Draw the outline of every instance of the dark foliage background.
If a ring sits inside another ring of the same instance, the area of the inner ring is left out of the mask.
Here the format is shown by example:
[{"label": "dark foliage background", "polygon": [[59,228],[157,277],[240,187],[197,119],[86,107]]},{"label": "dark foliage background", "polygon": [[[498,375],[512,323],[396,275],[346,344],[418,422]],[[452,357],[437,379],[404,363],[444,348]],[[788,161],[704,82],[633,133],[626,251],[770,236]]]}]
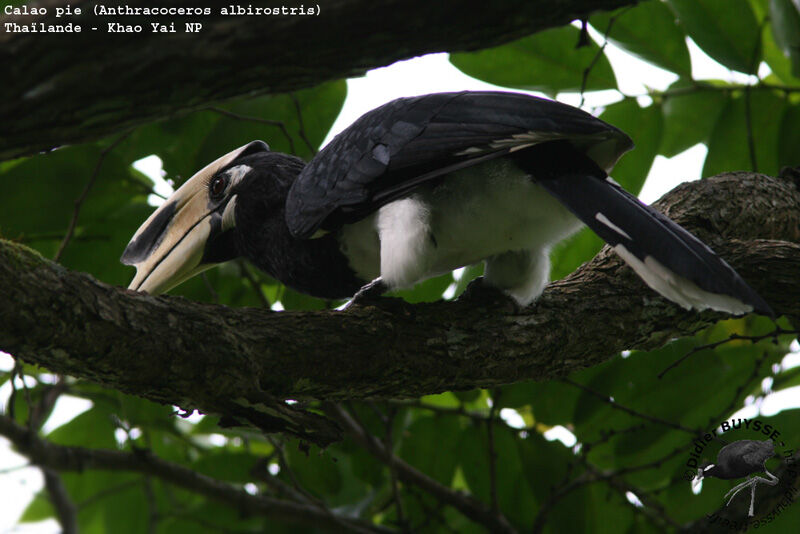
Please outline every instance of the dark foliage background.
[{"label": "dark foliage background", "polygon": [[[726,320],[688,339],[675,339],[656,351],[621,353],[606,363],[554,382],[522,382],[495,389],[445,393],[420,399],[311,406],[349,420],[348,438],[323,450],[280,435],[264,435],[251,428],[223,429],[214,415],[188,421],[175,415],[174,409],[18,362],[12,371],[0,373],[0,382],[13,384],[0,416],[36,430],[45,422],[60,394],[90,400],[91,408],[41,437],[52,444],[146,454],[225,482],[248,494],[273,496],[344,520],[317,525],[252,512],[167,481],[157,472],[90,470],[62,473],[30,503],[20,520],[26,522],[65,516],[60,507],[67,503],[81,532],[290,532],[361,528],[432,532],[480,532],[498,529],[541,532],[655,532],[679,528],[700,529],[698,521],[721,507],[723,494],[738,481],[707,480],[698,495],[683,477],[693,438],[724,421],[745,404],[757,405],[768,396],[800,385],[800,368],[780,366],[797,334],[785,319],[777,323],[787,334],[772,335],[777,325],[761,317]],[[607,41],[680,77],[667,91],[651,91],[646,107],[624,93],[599,116],[630,134],[638,147],[617,166],[613,177],[633,193],[640,190],[656,155],[671,157],[701,142],[708,147],[703,177],[737,169],[776,175],[782,166],[800,166],[800,6],[794,0],[653,0],[615,12],[595,14],[588,22],[604,39],[576,48],[582,34],[575,25],[546,30],[499,47],[451,55],[451,63],[469,75],[510,88],[559,93],[617,89],[618,81],[603,51]],[[152,181],[131,165],[150,154],[160,157],[167,178],[177,186],[213,158],[253,139],[266,139],[273,149],[311,159],[340,111],[346,95],[346,83],[341,79],[291,93],[227,101],[187,115],[135,128],[96,142],[64,147],[46,154],[0,162],[0,234],[109,284],[126,286],[132,272],[117,261],[131,235],[151,210]],[[327,309],[339,304],[313,299],[289,290],[244,262],[237,260],[192,279],[172,292],[190,299],[234,306],[281,306],[287,310]],[[596,254],[602,242],[585,230],[553,252],[554,278],[563,276]],[[751,75],[747,84],[693,79],[687,36],[726,68]],[[482,269],[472,267],[457,279],[448,274],[400,294],[411,302],[436,300],[454,283],[457,295]],[[800,445],[800,420],[797,408],[758,418],[778,428],[786,444]],[[800,506],[791,506],[763,529],[769,532],[790,532],[800,521]],[[577,441],[571,448],[542,435],[559,424],[573,433]],[[465,506],[486,512],[483,520],[449,504],[447,495],[471,495]],[[400,473],[409,465],[436,482],[433,486],[409,482]],[[685,362],[661,376],[671,362],[690,354]],[[713,461],[722,440],[702,453]],[[756,514],[765,514],[776,501],[765,499]]]}]

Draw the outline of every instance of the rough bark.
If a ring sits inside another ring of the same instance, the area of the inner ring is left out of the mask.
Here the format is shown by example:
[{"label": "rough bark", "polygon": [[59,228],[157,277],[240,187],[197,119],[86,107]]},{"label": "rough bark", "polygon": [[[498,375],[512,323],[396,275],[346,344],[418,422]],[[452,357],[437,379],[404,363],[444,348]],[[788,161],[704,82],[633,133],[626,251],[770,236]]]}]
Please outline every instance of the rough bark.
[{"label": "rough bark", "polygon": [[[688,313],[654,294],[607,248],[570,276],[549,285],[539,302],[521,311],[507,302],[459,301],[412,305],[389,298],[376,306],[355,307],[343,312],[270,312],[202,304],[170,296],[154,297],[108,286],[83,273],[70,272],[20,245],[0,240],[0,348],[25,361],[152,400],[221,414],[271,430],[285,430],[322,443],[339,437],[338,427],[327,420],[275,399],[316,399],[395,398],[498,385],[526,379],[548,380],[603,361],[623,349],[657,347],[669,339],[691,333],[723,317],[719,312]],[[800,189],[793,180],[746,173],[734,173],[680,186],[655,205],[717,249],[779,314],[800,319]]]},{"label": "rough bark", "polygon": [[[361,75],[369,69],[430,52],[471,50],[497,45],[546,28],[560,26],[597,10],[610,10],[637,0],[512,0],[491,4],[473,0],[457,3],[422,0],[328,0],[319,4],[320,16],[221,16],[218,9],[227,4],[190,1],[171,2],[165,5],[190,6],[213,5],[212,15],[196,17],[105,17],[93,15],[94,0],[52,0],[38,4],[50,7],[46,16],[0,16],[0,161],[58,146],[91,140],[149,121],[163,119],[236,96],[286,92],[315,85],[328,80]],[[84,29],[79,33],[10,33],[2,24],[13,23],[78,24]],[[143,33],[107,33],[109,22],[143,26]],[[55,7],[67,4],[84,11],[78,16],[55,18]],[[149,23],[176,23],[176,33],[151,33]],[[200,34],[184,32],[185,22],[202,22]],[[276,3],[255,0],[242,6],[275,7]],[[155,6],[152,1],[128,0],[127,6]],[[283,5],[313,7],[313,2],[287,1]]]}]

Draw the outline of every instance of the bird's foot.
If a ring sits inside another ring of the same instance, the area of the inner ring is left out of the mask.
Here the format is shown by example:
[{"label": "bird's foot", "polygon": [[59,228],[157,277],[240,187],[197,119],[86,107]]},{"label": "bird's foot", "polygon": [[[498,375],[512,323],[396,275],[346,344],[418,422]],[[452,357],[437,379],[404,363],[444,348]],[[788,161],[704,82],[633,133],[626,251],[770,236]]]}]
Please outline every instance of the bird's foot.
[{"label": "bird's foot", "polygon": [[753,518],[754,512],[755,489],[757,484],[761,483],[773,486],[777,484],[779,479],[765,469],[765,471],[770,478],[770,480],[757,475],[735,486],[725,494],[724,499],[731,495],[726,504],[727,507],[739,491],[749,486],[751,489],[751,499],[748,516]]},{"label": "bird's foot", "polygon": [[363,306],[381,300],[384,293],[388,291],[388,287],[381,278],[378,278],[366,284],[356,292],[349,302],[345,305],[343,309],[348,309],[354,306]]},{"label": "bird's foot", "polygon": [[488,283],[483,276],[479,276],[470,282],[457,300],[476,304],[487,307],[498,308],[508,308],[514,314],[522,308],[514,299],[500,289]]},{"label": "bird's foot", "polygon": [[743,489],[754,484],[753,479],[749,479],[737,485],[732,488],[724,495],[723,499],[728,499],[726,506],[730,505],[734,497]]}]

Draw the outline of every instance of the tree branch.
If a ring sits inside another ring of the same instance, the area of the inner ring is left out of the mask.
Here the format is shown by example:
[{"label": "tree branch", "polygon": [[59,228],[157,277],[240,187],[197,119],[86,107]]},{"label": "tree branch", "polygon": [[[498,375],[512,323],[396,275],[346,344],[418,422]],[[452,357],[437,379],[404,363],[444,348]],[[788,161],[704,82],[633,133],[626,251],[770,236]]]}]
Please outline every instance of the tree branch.
[{"label": "tree branch", "polygon": [[[594,12],[634,4],[636,0],[510,0],[487,7],[483,1],[473,0],[454,4],[424,0],[328,0],[317,4],[305,1],[305,8],[321,9],[319,15],[276,15],[227,16],[219,14],[222,4],[188,1],[169,2],[171,6],[213,5],[208,16],[94,16],[95,0],[52,0],[46,16],[0,16],[0,122],[4,128],[0,141],[0,159],[7,159],[63,145],[100,138],[114,132],[239,96],[289,92],[330,80],[362,75],[369,69],[427,53],[470,50],[497,45],[546,28],[561,26]],[[5,31],[4,23],[79,24],[81,33],[16,33]],[[143,26],[142,33],[107,33],[109,22]],[[55,4],[83,9],[82,15],[55,19]],[[175,23],[175,33],[153,33],[150,29],[153,22],[163,24]],[[154,7],[151,0],[130,0],[125,3],[132,7]],[[202,23],[200,33],[184,32],[186,22]],[[252,0],[252,6],[275,8],[274,2]],[[297,7],[303,2],[283,2]]]},{"label": "tree branch", "polygon": [[57,518],[62,530],[62,534],[78,534],[77,519],[77,508],[71,500],[58,472],[48,468],[42,468],[42,472],[44,477],[45,486],[56,513]]},{"label": "tree branch", "polygon": [[[202,304],[175,297],[154,297],[104,285],[86,274],[70,272],[20,245],[0,240],[0,349],[31,363],[158,402],[225,415],[227,423],[250,423],[268,432],[286,431],[322,444],[341,438],[338,426],[322,416],[285,404],[282,399],[408,398],[445,391],[490,387],[526,379],[553,379],[602,362],[624,349],[652,349],[675,337],[688,335],[722,318],[725,314],[687,312],[651,292],[608,248],[565,279],[550,284],[539,301],[526,309],[463,300],[412,305],[396,299],[384,299],[379,306],[354,307],[345,311],[277,312]],[[660,209],[695,233],[731,263],[776,310],[796,321],[800,314],[800,192],[793,181],[747,173],[735,173],[681,185],[658,203]]]},{"label": "tree branch", "polygon": [[334,404],[327,404],[326,411],[333,417],[337,419],[353,438],[357,442],[371,454],[394,469],[399,479],[416,486],[430,494],[443,504],[451,506],[468,518],[485,527],[491,532],[512,534],[516,532],[499,510],[490,509],[471,495],[461,493],[443,485],[417,469],[398,458],[377,439],[364,429],[352,416],[339,406]]},{"label": "tree branch", "polygon": [[393,532],[388,529],[350,518],[340,517],[309,504],[304,504],[258,495],[252,495],[232,484],[215,479],[179,465],[162,460],[146,452],[131,453],[102,449],[92,449],[55,445],[44,440],[35,433],[16,423],[7,416],[0,415],[0,434],[10,440],[17,449],[35,464],[50,469],[60,471],[82,471],[88,469],[136,472],[156,477],[164,481],[229,505],[245,514],[266,515],[274,519],[326,527],[336,531],[359,532]]}]

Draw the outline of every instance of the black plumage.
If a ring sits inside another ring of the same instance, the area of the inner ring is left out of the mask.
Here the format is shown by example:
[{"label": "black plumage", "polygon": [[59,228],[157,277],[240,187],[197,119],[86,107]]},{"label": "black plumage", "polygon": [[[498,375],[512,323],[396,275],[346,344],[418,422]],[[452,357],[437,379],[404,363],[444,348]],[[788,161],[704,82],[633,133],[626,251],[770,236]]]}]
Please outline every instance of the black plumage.
[{"label": "black plumage", "polygon": [[728,498],[727,506],[739,491],[749,486],[751,490],[751,500],[749,510],[749,516],[754,516],[755,486],[760,483],[771,485],[778,484],[778,479],[766,469],[766,461],[774,455],[774,443],[770,440],[759,441],[755,440],[739,440],[723,447],[718,453],[716,463],[698,470],[698,478],[714,477],[721,479],[738,479],[757,473],[764,472],[769,478],[755,476],[742,483],[735,486],[723,497]]},{"label": "black plumage", "polygon": [[410,192],[419,185],[462,168],[508,154],[511,149],[532,143],[525,134],[539,133],[536,143],[567,138],[576,144],[605,142],[610,145],[600,164],[609,167],[625,152],[634,146],[630,138],[618,129],[576,108],[557,102],[514,93],[496,92],[461,92],[436,94],[394,100],[364,115],[332,140],[300,173],[287,198],[287,223],[292,234],[300,238],[310,237],[319,227],[330,229],[358,220],[379,207]]},{"label": "black plumage", "polygon": [[514,93],[464,92],[436,94],[395,100],[366,114],[342,132],[308,164],[288,155],[271,152],[264,142],[255,141],[219,158],[186,182],[136,233],[121,260],[138,267],[130,288],[160,293],[218,262],[242,255],[288,286],[324,298],[346,298],[377,277],[382,282],[372,287],[404,287],[431,276],[484,260],[487,282],[527,305],[541,293],[549,275],[549,249],[586,223],[611,245],[653,289],[686,308],[712,308],[739,314],[753,310],[772,315],[770,308],[728,265],[691,234],[631,196],[606,177],[609,169],[633,144],[626,134],[589,114],[565,104]]},{"label": "black plumage", "polygon": [[313,240],[300,240],[291,235],[285,222],[286,207],[285,202],[289,189],[305,164],[300,158],[268,151],[238,159],[235,165],[248,165],[253,168],[251,179],[244,185],[237,204],[236,231],[231,233],[234,254],[229,257],[246,257],[261,269],[298,291],[323,298],[335,299],[350,296],[359,290],[367,281],[357,277],[340,251],[335,234],[329,234]]}]

